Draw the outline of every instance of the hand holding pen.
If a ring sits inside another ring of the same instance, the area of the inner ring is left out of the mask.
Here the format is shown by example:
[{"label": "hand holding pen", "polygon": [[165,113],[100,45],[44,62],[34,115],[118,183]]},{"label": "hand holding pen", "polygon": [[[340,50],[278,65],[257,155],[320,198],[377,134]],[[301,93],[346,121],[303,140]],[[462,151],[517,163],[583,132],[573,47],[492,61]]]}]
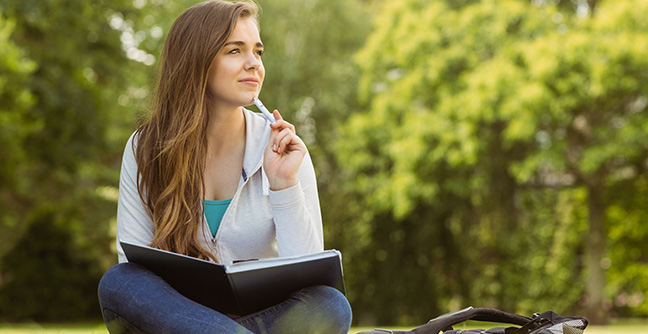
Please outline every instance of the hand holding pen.
[{"label": "hand holding pen", "polygon": [[271,131],[269,140],[264,155],[264,169],[270,183],[270,188],[274,191],[287,188],[296,185],[298,181],[297,174],[307,150],[306,146],[303,142],[296,134],[295,127],[283,119],[280,113],[276,109],[272,115],[256,96],[253,100],[256,105],[270,123]]}]

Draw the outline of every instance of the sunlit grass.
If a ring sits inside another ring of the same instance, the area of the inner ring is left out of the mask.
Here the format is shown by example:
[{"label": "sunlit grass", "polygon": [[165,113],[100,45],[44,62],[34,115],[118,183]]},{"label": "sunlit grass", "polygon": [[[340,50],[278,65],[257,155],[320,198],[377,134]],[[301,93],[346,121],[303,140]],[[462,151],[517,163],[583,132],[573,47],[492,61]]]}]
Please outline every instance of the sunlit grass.
[{"label": "sunlit grass", "polygon": [[103,323],[79,323],[71,324],[67,323],[63,324],[49,324],[27,323],[22,323],[20,324],[0,324],[0,334],[78,334],[82,333],[87,334],[108,334],[108,331]]},{"label": "sunlit grass", "polygon": [[[24,323],[22,324],[0,324],[0,334],[78,334],[82,333],[87,334],[109,334],[103,323],[77,324],[50,324]],[[633,319],[620,321],[604,326],[590,326],[585,330],[585,334],[648,334],[648,319]],[[374,329],[374,327],[352,327],[349,333],[352,334],[367,330]],[[379,326],[379,328],[384,328],[406,330],[414,327],[401,327]],[[465,328],[484,328],[482,327],[471,327]],[[462,329],[461,325],[455,328]]]}]

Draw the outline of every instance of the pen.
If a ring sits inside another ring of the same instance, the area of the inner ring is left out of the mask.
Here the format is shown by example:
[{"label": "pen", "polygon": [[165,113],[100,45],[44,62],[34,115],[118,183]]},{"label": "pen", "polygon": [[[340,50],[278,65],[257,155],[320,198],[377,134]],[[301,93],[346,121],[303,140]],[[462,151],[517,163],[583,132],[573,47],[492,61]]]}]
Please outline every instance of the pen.
[{"label": "pen", "polygon": [[254,103],[257,107],[263,114],[270,123],[272,123],[276,122],[276,119],[274,117],[263,104],[257,97],[254,97],[253,100]]}]

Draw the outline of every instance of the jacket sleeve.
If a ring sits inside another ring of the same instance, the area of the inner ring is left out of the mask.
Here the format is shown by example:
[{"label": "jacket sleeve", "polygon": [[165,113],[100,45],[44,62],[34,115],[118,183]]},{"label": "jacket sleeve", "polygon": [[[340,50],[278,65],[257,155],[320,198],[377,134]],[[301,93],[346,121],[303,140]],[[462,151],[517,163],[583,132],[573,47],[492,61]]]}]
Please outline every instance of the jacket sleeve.
[{"label": "jacket sleeve", "polygon": [[275,224],[278,255],[283,256],[299,255],[323,251],[323,234],[322,221],[315,173],[310,155],[307,153],[298,172],[298,184],[292,187],[277,191],[270,190],[269,196],[272,213]]},{"label": "jacket sleeve", "polygon": [[138,169],[134,154],[135,146],[135,133],[128,141],[124,151],[120,175],[118,207],[117,212],[117,231],[116,246],[119,262],[128,262],[119,243],[119,239],[136,244],[145,245],[150,245],[153,239],[153,223],[139,195],[137,184],[137,177]]}]

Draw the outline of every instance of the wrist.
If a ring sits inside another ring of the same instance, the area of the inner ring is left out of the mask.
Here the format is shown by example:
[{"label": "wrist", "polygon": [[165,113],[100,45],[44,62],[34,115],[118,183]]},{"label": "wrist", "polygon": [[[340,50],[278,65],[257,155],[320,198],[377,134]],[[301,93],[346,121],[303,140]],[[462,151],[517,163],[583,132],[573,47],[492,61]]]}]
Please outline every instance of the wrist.
[{"label": "wrist", "polygon": [[277,191],[289,188],[294,186],[298,184],[298,179],[296,178],[289,178],[287,179],[277,178],[274,180],[270,181],[270,190],[275,191]]}]

